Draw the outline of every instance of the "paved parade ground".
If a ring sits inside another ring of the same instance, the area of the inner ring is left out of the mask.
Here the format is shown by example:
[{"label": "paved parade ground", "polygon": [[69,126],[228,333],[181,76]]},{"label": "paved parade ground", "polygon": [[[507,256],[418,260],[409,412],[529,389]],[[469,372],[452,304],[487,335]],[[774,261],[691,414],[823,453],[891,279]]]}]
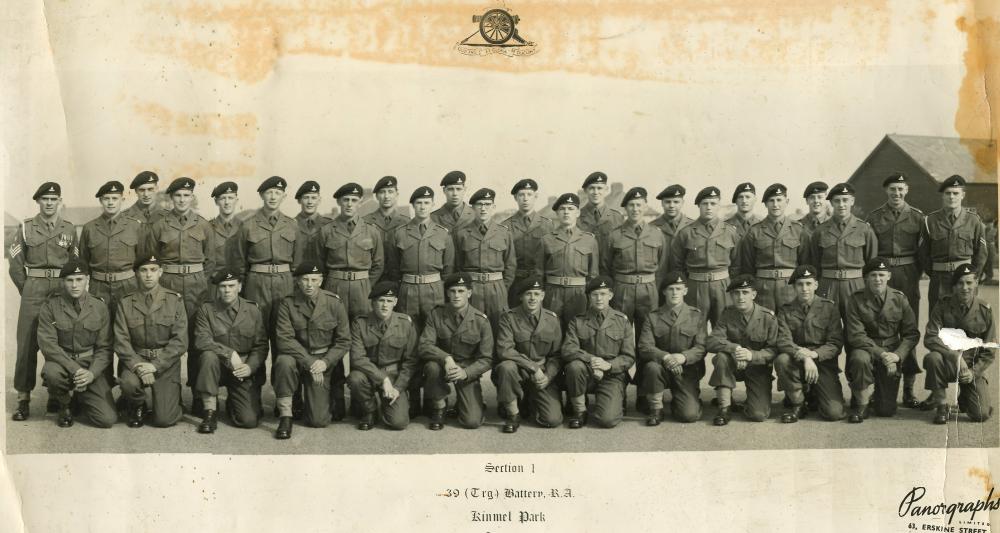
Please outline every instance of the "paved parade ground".
[{"label": "paved parade ground", "polygon": [[[645,427],[644,418],[634,410],[635,386],[628,387],[630,411],[617,429],[584,428],[579,430],[539,428],[529,421],[514,435],[501,434],[502,421],[496,414],[495,389],[488,378],[482,379],[489,411],[485,425],[477,430],[464,430],[451,420],[441,432],[429,431],[426,416],[415,419],[406,431],[396,432],[380,428],[365,432],[356,430],[354,418],[335,423],[321,430],[296,424],[290,441],[278,441],[272,437],[278,421],[270,415],[275,396],[270,386],[264,388],[265,417],[259,428],[247,430],[234,428],[224,415],[214,436],[195,432],[199,419],[186,414],[178,425],[168,428],[128,428],[122,420],[109,430],[96,429],[79,422],[69,429],[57,428],[55,414],[44,415],[46,392],[40,385],[33,393],[31,418],[23,422],[11,422],[16,396],[12,387],[18,295],[12,284],[7,280],[6,294],[4,382],[6,447],[8,453],[113,453],[310,454],[427,454],[448,453],[591,452],[737,450],[774,449],[995,447],[1000,445],[997,417],[982,424],[968,422],[964,415],[944,426],[931,424],[932,413],[900,408],[895,418],[870,418],[861,424],[821,421],[816,414],[794,424],[779,423],[782,396],[773,388],[771,419],[761,423],[748,422],[737,415],[727,427],[713,427],[714,408],[709,404],[714,392],[707,385],[711,362],[700,392],[705,406],[701,421],[685,425],[666,419],[659,427]],[[998,286],[984,286],[979,295],[996,307],[998,299]],[[997,395],[997,365],[990,368],[990,395],[995,406]],[[917,398],[925,398],[922,373],[917,382]],[[924,298],[920,318],[921,330],[926,324],[927,310]],[[190,406],[190,389],[184,387],[184,404]],[[734,394],[738,402],[745,396],[740,384]],[[917,353],[921,359],[926,352],[921,341]],[[921,291],[926,299],[927,281],[922,281]],[[842,375],[845,397],[850,393]]]}]

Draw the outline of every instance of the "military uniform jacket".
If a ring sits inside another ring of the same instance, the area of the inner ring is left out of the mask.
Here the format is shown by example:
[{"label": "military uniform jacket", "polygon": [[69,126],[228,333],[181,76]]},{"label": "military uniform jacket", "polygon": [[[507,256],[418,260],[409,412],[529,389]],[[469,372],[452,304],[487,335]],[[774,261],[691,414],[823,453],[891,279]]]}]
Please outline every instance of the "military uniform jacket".
[{"label": "military uniform jacket", "polygon": [[411,318],[406,314],[395,312],[384,322],[373,314],[366,316],[359,316],[354,320],[351,331],[350,366],[368,377],[373,383],[380,383],[390,375],[383,369],[393,366],[398,372],[393,385],[396,389],[402,391],[407,389],[411,378],[418,373],[419,359],[417,353],[417,334]]},{"label": "military uniform jacket", "polygon": [[[268,339],[261,312],[256,303],[240,297],[231,307],[219,301],[206,302],[201,305],[195,320],[194,345],[203,356],[217,356],[224,368],[232,369],[230,357],[233,352],[238,353],[242,361],[250,367],[251,373],[256,372],[267,356],[268,350]],[[236,310],[235,318],[230,316],[231,308]]]},{"label": "military uniform jacket", "polygon": [[298,240],[298,229],[295,220],[279,212],[274,213],[271,217],[266,216],[262,208],[241,224],[232,248],[234,256],[229,264],[240,269],[245,276],[250,264],[288,264],[293,272],[297,264],[294,260],[303,253],[299,249],[302,245]]},{"label": "military uniform jacket", "polygon": [[[996,330],[991,306],[983,300],[977,297],[966,307],[953,295],[946,295],[942,301],[936,304],[931,312],[926,329],[924,344],[928,349],[939,353],[946,357],[956,357],[960,352],[949,349],[938,336],[941,328],[954,328],[963,330],[969,338],[978,338],[986,342],[996,342]],[[995,357],[994,349],[982,348],[974,348],[961,353],[970,369],[976,376],[981,376],[993,364]]]},{"label": "military uniform jacket", "polygon": [[[239,220],[235,217],[228,221],[224,221],[218,216],[209,222],[214,234],[214,247],[213,261],[217,271],[229,265],[229,262],[234,255],[233,247],[235,246],[236,236],[239,231],[240,224]],[[238,264],[234,267],[239,268]]]},{"label": "military uniform jacket", "polygon": [[671,249],[672,243],[678,232],[684,227],[695,221],[683,214],[679,214],[675,219],[668,219],[665,214],[652,221],[650,224],[655,227],[659,228],[663,235],[664,243],[664,248],[669,252]]},{"label": "military uniform jacket", "polygon": [[148,228],[150,224],[167,212],[167,211],[159,207],[155,201],[148,209],[145,209],[137,202],[124,210],[121,214],[137,220],[144,224],[144,228]]},{"label": "military uniform jacket", "polygon": [[379,229],[383,245],[384,254],[388,251],[390,242],[391,234],[395,229],[405,224],[409,221],[410,217],[400,213],[394,208],[390,216],[385,216],[379,209],[362,217],[363,220],[375,226]]},{"label": "military uniform jacket", "polygon": [[447,203],[431,213],[430,219],[444,227],[453,235],[454,235],[462,228],[475,222],[476,216],[473,208],[463,203],[456,207],[452,207]]},{"label": "military uniform jacket", "polygon": [[[114,318],[114,350],[125,367],[134,371],[137,364],[147,362],[154,365],[157,372],[161,372],[178,363],[182,354],[188,352],[188,322],[183,300],[179,293],[158,286],[148,292],[152,297],[151,305],[147,306],[145,302],[146,291],[136,291],[119,300]],[[144,350],[159,350],[155,357],[148,357],[139,353]]]},{"label": "military uniform jacket", "polygon": [[80,238],[80,259],[96,272],[118,272],[131,270],[137,256],[138,246],[144,229],[141,221],[126,215],[120,214],[113,217],[100,216],[88,222],[83,226]]},{"label": "military uniform jacket", "polygon": [[867,220],[868,224],[873,228],[878,241],[878,255],[882,257],[913,257],[918,254],[921,228],[923,227],[924,215],[921,211],[905,203],[898,212],[894,210],[886,203],[871,212]]},{"label": "military uniform jacket", "polygon": [[[329,368],[337,364],[350,351],[351,339],[350,325],[346,309],[338,295],[321,289],[314,304],[296,288],[293,294],[284,298],[278,308],[275,330],[278,353],[292,356],[302,368],[309,368],[316,359],[322,359]],[[323,349],[324,353],[312,353]]]},{"label": "military uniform jacket", "polygon": [[[629,221],[610,232],[605,240],[599,255],[601,263],[600,272],[605,275],[612,276],[616,274],[658,274],[657,282],[661,276],[661,266],[667,263],[667,251],[664,247],[662,233],[659,229],[648,224],[642,224],[638,226]],[[638,227],[639,233],[635,233]]]},{"label": "military uniform jacket", "polygon": [[308,259],[309,260],[320,261],[318,253],[320,246],[318,242],[321,238],[321,233],[322,229],[332,222],[332,218],[316,213],[308,215],[301,212],[294,217],[297,224],[297,240],[300,244],[296,249],[296,256],[292,262],[297,265]]},{"label": "military uniform jacket", "polygon": [[517,267],[517,262],[513,239],[509,229],[503,225],[490,223],[486,225],[486,235],[482,234],[478,223],[473,223],[460,229],[455,236],[456,271],[463,272],[503,272],[503,281],[508,289],[513,283]]},{"label": "military uniform jacket", "polygon": [[731,225],[714,219],[710,224],[702,220],[697,220],[680,230],[673,241],[668,263],[668,270],[678,270],[686,273],[690,271],[711,271],[725,269],[729,269],[736,259],[738,240],[735,228]]},{"label": "military uniform jacket", "polygon": [[498,360],[511,360],[520,368],[530,372],[542,370],[550,380],[555,379],[561,368],[560,349],[562,334],[559,317],[553,312],[540,307],[536,324],[531,313],[522,304],[501,314],[496,335],[496,348]]},{"label": "military uniform jacket", "polygon": [[765,307],[755,304],[748,318],[744,316],[743,312],[732,305],[724,309],[718,324],[713,326],[712,332],[707,341],[707,351],[715,353],[723,352],[732,354],[739,346],[751,350],[752,354],[750,365],[769,365],[777,355],[778,322],[773,312]]},{"label": "military uniform jacket", "polygon": [[9,275],[20,293],[27,278],[26,268],[37,268],[60,269],[70,258],[79,256],[77,235],[73,224],[57,217],[49,228],[39,215],[24,220],[18,227],[9,250],[10,259]]},{"label": "military uniform jacket", "polygon": [[422,360],[439,362],[442,366],[449,355],[467,372],[469,381],[474,381],[491,368],[494,343],[490,324],[486,315],[468,304],[464,309],[457,312],[449,306],[438,306],[432,311],[419,340],[419,354]]},{"label": "military uniform jacket", "polygon": [[603,320],[595,309],[589,307],[587,312],[577,316],[569,321],[562,349],[562,356],[565,363],[579,360],[589,364],[592,358],[599,357],[611,364],[610,374],[625,374],[635,361],[635,343],[632,328],[625,314],[611,308],[605,309]]},{"label": "military uniform jacket", "polygon": [[752,226],[758,223],[758,220],[753,214],[745,218],[735,213],[733,216],[728,218],[724,222],[734,227],[736,231],[738,242],[745,236]]},{"label": "military uniform jacket", "polygon": [[793,269],[800,264],[808,264],[809,237],[802,224],[783,216],[778,220],[766,218],[752,226],[747,232],[740,243],[739,256],[740,272],[756,276],[756,269]]},{"label": "military uniform jacket", "polygon": [[933,262],[950,262],[968,260],[975,271],[982,272],[988,259],[988,248],[985,238],[985,229],[978,215],[963,208],[956,220],[952,222],[948,213],[943,210],[934,211],[927,216],[921,229],[921,249],[922,263],[927,273],[931,274]]},{"label": "military uniform jacket", "polygon": [[502,223],[511,231],[517,263],[517,275],[524,277],[532,274],[536,268],[537,251],[543,237],[555,229],[555,223],[538,213],[525,214],[519,211]]},{"label": "military uniform jacket", "polygon": [[803,224],[804,229],[807,234],[807,237],[811,237],[822,223],[830,219],[828,215],[826,218],[821,219],[811,213],[809,213],[798,221]]},{"label": "military uniform jacket", "polygon": [[173,211],[164,214],[151,223],[145,237],[145,246],[140,252],[153,255],[165,264],[203,264],[205,272],[210,276],[215,270],[214,256],[217,253],[213,229],[206,219],[191,211],[182,216]]},{"label": "military uniform jacket", "polygon": [[[322,228],[320,235],[315,241],[316,255],[327,270],[348,271],[367,271],[371,280],[376,281],[382,276],[384,265],[384,254],[382,236],[377,227],[354,216],[352,220],[337,218]],[[353,229],[349,228],[350,221],[354,223]]]},{"label": "military uniform jacket", "polygon": [[387,279],[400,282],[401,274],[421,274],[440,273],[442,277],[452,272],[454,264],[454,243],[447,229],[432,220],[427,220],[425,233],[421,236],[417,219],[412,219],[407,224],[396,229],[392,234],[386,256]]},{"label": "military uniform jacket", "polygon": [[603,240],[612,230],[622,225],[626,218],[618,211],[603,204],[598,207],[592,203],[588,203],[581,208],[579,217],[577,221],[577,225],[582,231],[593,233],[599,241]]},{"label": "military uniform jacket", "polygon": [[705,347],[707,339],[707,325],[697,308],[682,302],[674,308],[663,306],[650,313],[640,331],[638,342],[638,357],[641,362],[660,362],[665,355],[676,353],[684,354],[686,364],[703,363],[706,352]]},{"label": "military uniform jacket", "polygon": [[843,325],[837,304],[831,300],[816,296],[808,307],[797,299],[781,306],[778,311],[777,316],[779,326],[777,344],[778,351],[795,357],[802,348],[817,352],[817,361],[832,360],[836,361],[844,345]]},{"label": "military uniform jacket", "polygon": [[896,289],[888,288],[883,303],[879,305],[878,298],[866,288],[854,293],[848,304],[845,320],[845,329],[847,345],[851,349],[863,349],[875,356],[880,356],[887,350],[901,356],[910,354],[919,341],[920,335],[914,314],[905,295]]},{"label": "military uniform jacket", "polygon": [[585,277],[589,279],[599,275],[599,252],[597,240],[594,235],[574,227],[569,229],[559,228],[545,235],[542,239],[541,246],[536,250],[535,273],[539,277],[556,276]]},{"label": "military uniform jacket", "polygon": [[837,221],[832,218],[821,224],[811,237],[810,258],[812,264],[820,270],[857,269],[862,269],[865,263],[876,256],[878,249],[877,239],[873,230],[867,223],[851,215],[844,222],[845,226],[842,230]]},{"label": "military uniform jacket", "polygon": [[[75,301],[64,293],[50,297],[40,308],[37,335],[39,348],[46,361],[57,363],[71,374],[86,366],[95,376],[99,376],[112,361],[112,340],[110,314],[106,304],[99,298],[86,293],[80,298],[81,309],[79,313],[75,310]],[[72,356],[93,349],[93,356],[78,359]]]}]

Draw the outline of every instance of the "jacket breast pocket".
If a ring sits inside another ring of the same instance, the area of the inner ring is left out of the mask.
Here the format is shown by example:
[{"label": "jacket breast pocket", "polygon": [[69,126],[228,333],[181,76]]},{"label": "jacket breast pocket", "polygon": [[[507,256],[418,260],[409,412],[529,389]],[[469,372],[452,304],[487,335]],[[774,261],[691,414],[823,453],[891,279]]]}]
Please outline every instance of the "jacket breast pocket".
[{"label": "jacket breast pocket", "polygon": [[175,322],[173,313],[164,312],[162,313],[158,313],[154,319],[157,334],[157,338],[162,339],[169,339]]},{"label": "jacket breast pocket", "polygon": [[158,241],[163,245],[169,245],[173,243],[179,242],[180,238],[180,232],[174,229],[170,228],[165,228],[160,234]]},{"label": "jacket breast pocket", "polygon": [[640,257],[646,262],[651,265],[655,265],[658,263],[663,245],[662,240],[658,241],[652,241],[648,240],[642,242]]},{"label": "jacket breast pocket", "polygon": [[853,248],[859,248],[864,246],[866,242],[865,235],[858,233],[852,233],[844,239],[845,243],[849,246]]},{"label": "jacket breast pocket", "polygon": [[971,256],[974,248],[972,235],[968,235],[959,233],[955,237],[954,244],[955,242],[955,250],[956,254],[964,257]]},{"label": "jacket breast pocket", "polygon": [[589,251],[581,248],[574,247],[571,256],[573,260],[573,266],[577,271],[579,273],[585,273],[589,271],[590,257]]},{"label": "jacket breast pocket", "polygon": [[259,226],[253,225],[247,234],[247,241],[253,244],[257,244],[266,239],[270,233],[262,229]]}]

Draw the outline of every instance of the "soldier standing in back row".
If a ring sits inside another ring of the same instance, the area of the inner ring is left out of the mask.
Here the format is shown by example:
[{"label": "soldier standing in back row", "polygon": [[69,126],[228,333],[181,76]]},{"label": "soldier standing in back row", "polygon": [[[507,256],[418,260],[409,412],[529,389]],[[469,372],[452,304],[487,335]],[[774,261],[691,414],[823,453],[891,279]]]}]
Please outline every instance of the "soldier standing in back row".
[{"label": "soldier standing in back row", "polygon": [[808,208],[808,212],[804,217],[799,220],[803,225],[808,237],[810,237],[822,223],[829,219],[829,210],[826,198],[828,190],[828,186],[825,182],[819,181],[809,183],[804,192],[803,197],[806,201]]},{"label": "soldier standing in back row", "polygon": [[232,248],[235,244],[235,237],[238,232],[240,223],[236,216],[236,210],[238,199],[238,187],[234,182],[228,181],[220,184],[214,188],[211,195],[218,208],[219,215],[209,222],[214,232],[215,250],[213,260],[217,272],[224,268],[232,266],[228,263],[232,257]]},{"label": "soldier standing in back row", "polygon": [[299,245],[296,249],[297,255],[293,261],[297,266],[306,260],[319,261],[318,252],[319,248],[318,243],[322,229],[333,220],[329,217],[318,213],[318,209],[321,202],[320,187],[316,181],[308,180],[301,185],[295,195],[295,199],[300,205],[300,211],[295,218],[298,229],[297,241]]},{"label": "soldier standing in back row", "polygon": [[734,191],[732,202],[736,205],[737,209],[734,215],[725,220],[725,223],[731,225],[736,229],[737,243],[744,237],[753,225],[757,223],[757,218],[753,215],[754,201],[756,198],[756,190],[752,183],[745,182],[738,185]]},{"label": "soldier standing in back row", "polygon": [[584,181],[582,187],[588,199],[588,203],[581,208],[577,224],[582,231],[589,232],[595,235],[599,244],[603,244],[604,238],[614,229],[620,226],[624,221],[624,216],[619,212],[607,206],[604,201],[608,191],[608,178],[606,174],[598,171],[590,174]]},{"label": "soldier standing in back row", "polygon": [[133,178],[129,188],[135,191],[137,198],[136,202],[131,206],[123,211],[123,214],[131,218],[135,218],[145,224],[150,224],[166,212],[157,203],[158,184],[159,178],[154,172],[148,171],[142,171]]},{"label": "soldier standing in back row", "polygon": [[[659,228],[662,233],[664,244],[664,249],[668,255],[672,247],[673,240],[681,229],[694,221],[690,218],[683,214],[681,210],[686,191],[683,186],[677,184],[666,187],[656,197],[660,202],[664,213],[651,222],[652,226]],[[658,305],[662,306],[665,302],[665,287],[658,287],[660,293],[658,297]],[[668,261],[660,264],[660,271],[666,274],[668,267]]]},{"label": "soldier standing in back row", "polygon": [[[61,186],[53,182],[45,182],[39,187],[32,197],[39,207],[39,215],[25,220],[18,226],[9,250],[10,263],[9,274],[21,297],[19,306],[16,332],[17,350],[14,375],[14,387],[17,392],[17,406],[13,414],[13,420],[20,421],[28,419],[30,395],[36,383],[37,356],[39,348],[37,338],[38,313],[49,294],[59,288],[60,269],[71,259],[79,255],[77,236],[73,224],[60,218]],[[50,398],[48,410],[55,413],[59,404]]]},{"label": "soldier standing in back row", "polygon": [[851,212],[855,202],[854,189],[850,184],[842,183],[836,185],[829,191],[827,198],[833,207],[833,216],[819,226],[811,236],[810,259],[821,273],[820,292],[837,303],[842,316],[846,316],[846,309],[853,294],[864,286],[864,282],[862,270],[866,262],[877,254],[877,238],[869,225],[855,217]]},{"label": "soldier standing in back row", "polygon": [[768,212],[767,217],[750,228],[741,241],[739,253],[741,273],[752,275],[756,278],[758,294],[756,303],[774,311],[795,298],[795,292],[788,280],[797,265],[806,263],[809,250],[809,241],[808,234],[800,222],[792,220],[784,215],[788,203],[787,188],[781,184],[773,184],[766,189],[762,198]]},{"label": "soldier standing in back row", "polygon": [[514,215],[503,221],[503,225],[509,228],[512,235],[517,263],[517,269],[508,296],[508,305],[511,309],[519,304],[520,300],[516,294],[518,283],[534,275],[538,249],[544,236],[555,228],[553,221],[543,215],[535,211],[535,205],[538,195],[538,185],[536,181],[531,179],[521,179],[512,187],[511,192],[517,204],[517,210]]},{"label": "soldier standing in back row", "polygon": [[[905,198],[908,192],[907,178],[902,174],[897,172],[885,177],[883,184],[887,197],[887,202],[871,212],[867,221],[875,233],[878,244],[878,255],[887,261],[891,274],[889,286],[904,293],[909,302],[915,318],[919,322],[920,280],[923,270],[918,260],[920,245],[920,232],[924,225],[924,214],[919,210],[907,204]],[[913,389],[916,375],[921,372],[917,359],[913,357],[905,360],[901,369],[903,376],[903,406],[911,408],[919,407],[919,403],[915,397]]]},{"label": "soldier standing in back row", "polygon": [[[363,220],[377,227],[380,231],[384,252],[388,250],[391,233],[397,228],[407,223],[410,218],[399,212],[397,207],[398,191],[398,180],[393,176],[384,176],[377,181],[373,189],[373,193],[379,205],[375,211],[364,216]],[[378,279],[371,279],[372,283],[379,281]],[[383,275],[387,272],[383,271]]]},{"label": "soldier standing in back row", "polygon": [[430,217],[433,221],[447,229],[454,238],[458,230],[474,222],[475,218],[474,210],[466,206],[464,201],[466,177],[463,172],[455,170],[447,173],[440,182],[445,198],[445,204],[431,213]]},{"label": "soldier standing in back row", "polygon": [[552,208],[557,213],[557,227],[543,237],[536,251],[535,274],[545,282],[545,296],[544,307],[556,313],[564,326],[577,315],[583,312],[587,306],[587,298],[585,288],[588,281],[599,275],[599,253],[598,244],[593,234],[579,229],[577,225],[580,201],[577,195],[568,192],[558,198]]},{"label": "soldier standing in back row", "polygon": [[495,331],[501,315],[508,309],[508,290],[513,281],[517,265],[513,240],[509,229],[503,225],[493,223],[491,219],[494,211],[495,192],[490,189],[480,189],[470,197],[469,201],[476,215],[476,221],[458,230],[455,236],[455,270],[468,274],[472,281],[471,305],[485,313],[490,320],[491,328]]},{"label": "soldier standing in back row", "polygon": [[922,266],[930,278],[929,293],[929,309],[933,308],[941,298],[951,293],[950,281],[951,274],[958,265],[969,263],[979,273],[983,272],[988,256],[988,247],[985,240],[985,229],[979,216],[962,206],[965,195],[966,180],[960,176],[954,175],[943,181],[939,188],[942,199],[942,209],[932,212],[926,217],[921,233],[921,248]]}]

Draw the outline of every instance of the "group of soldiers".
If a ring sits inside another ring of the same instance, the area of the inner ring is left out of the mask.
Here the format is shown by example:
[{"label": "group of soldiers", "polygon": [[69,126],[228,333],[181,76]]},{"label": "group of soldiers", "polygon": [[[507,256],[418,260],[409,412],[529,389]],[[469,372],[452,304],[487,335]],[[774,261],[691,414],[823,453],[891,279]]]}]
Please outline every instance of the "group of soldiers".
[{"label": "group of soldiers", "polygon": [[[850,184],[811,183],[803,192],[811,212],[799,221],[786,216],[790,190],[777,183],[762,192],[767,217],[755,221],[756,187],[744,182],[733,193],[736,215],[720,221],[720,189],[708,186],[695,195],[696,221],[681,214],[687,191],[677,183],[657,194],[664,214],[648,222],[648,192],[639,186],[626,191],[619,211],[606,204],[609,177],[597,171],[583,181],[587,203],[571,192],[557,196],[550,215],[536,211],[539,184],[523,178],[511,189],[518,211],[501,223],[494,222],[496,191],[482,187],[465,200],[467,176],[452,170],[440,181],[446,204],[434,210],[435,190],[421,185],[411,194],[412,219],[397,212],[398,179],[384,176],[372,188],[379,207],[363,218],[359,213],[364,187],[350,182],[333,192],[340,211],[334,219],[320,214],[320,183],[307,181],[294,193],[302,211],[293,219],[279,211],[289,184],[278,175],[264,180],[257,189],[262,206],[246,220],[237,219],[238,186],[225,181],[211,192],[220,214],[210,221],[192,211],[194,180],[178,177],[166,189],[172,209],[157,206],[159,177],[147,170],[130,182],[138,201],[123,211],[124,184],[110,180],[95,192],[103,214],[84,225],[79,238],[73,225],[59,216],[61,186],[44,182],[34,195],[40,214],[21,223],[9,251],[11,276],[21,296],[17,330],[14,421],[28,419],[39,349],[45,360],[41,373],[58,426],[69,427],[78,416],[97,427],[109,427],[124,415],[130,427],[175,425],[183,416],[181,366],[184,359],[200,434],[217,430],[220,387],[226,387],[226,412],[234,427],[255,428],[263,416],[261,393],[269,362],[279,440],[291,437],[294,418],[316,428],[347,417],[347,388],[359,429],[407,427],[411,418],[427,414],[430,430],[441,429],[450,414],[466,429],[481,426],[486,412],[481,380],[489,372],[505,433],[517,432],[523,416],[544,427],[616,426],[626,413],[626,387],[637,385],[636,407],[653,427],[664,419],[664,391],[670,391],[669,413],[676,421],[691,422],[702,418],[701,386],[707,353],[715,354],[709,384],[715,391],[713,424],[727,425],[736,409],[732,392],[742,380],[747,393],[740,411],[751,421],[769,418],[773,375],[786,399],[781,421],[792,424],[814,409],[825,419],[862,423],[870,412],[892,417],[902,382],[904,406],[934,411],[934,423],[948,422],[947,383],[959,382],[959,406],[971,420],[984,421],[992,412],[985,377],[994,357],[991,349],[951,350],[938,335],[942,328],[956,328],[986,341],[996,340],[992,309],[976,295],[988,254],[980,217],[962,206],[966,181],[955,175],[940,184],[942,208],[926,216],[906,203],[907,177],[895,172],[883,181],[888,200],[863,222],[852,214],[855,192]],[[916,399],[919,279],[930,276],[930,314],[924,334],[927,399]],[[851,397],[845,406],[838,357],[844,350]],[[122,392],[117,406],[112,393],[116,381]]]}]

